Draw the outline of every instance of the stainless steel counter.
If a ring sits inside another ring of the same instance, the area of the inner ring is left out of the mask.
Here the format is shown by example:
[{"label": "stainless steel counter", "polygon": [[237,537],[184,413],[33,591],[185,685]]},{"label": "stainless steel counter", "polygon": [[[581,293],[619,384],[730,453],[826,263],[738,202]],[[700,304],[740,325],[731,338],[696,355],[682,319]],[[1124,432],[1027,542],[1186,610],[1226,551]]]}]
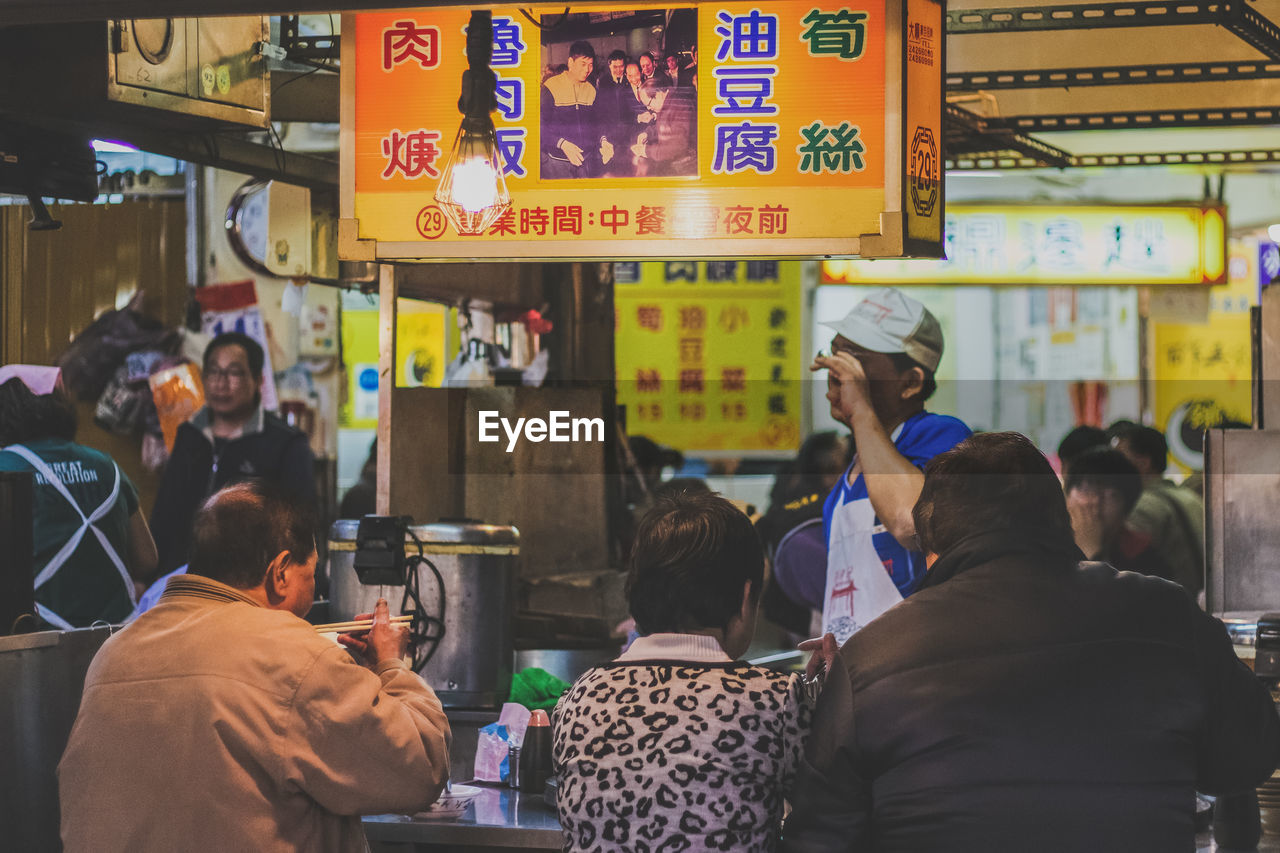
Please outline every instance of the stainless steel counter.
[{"label": "stainless steel counter", "polygon": [[[1197,836],[1196,853],[1239,853],[1237,848],[1219,848],[1213,840],[1211,833],[1203,833]],[[1258,845],[1254,850],[1258,853],[1280,853],[1280,836],[1263,834]]]},{"label": "stainless steel counter", "polygon": [[[515,849],[558,851],[562,849],[561,829],[554,810],[546,806],[540,795],[515,793],[504,787],[486,787],[460,818],[445,820],[435,819],[429,820],[400,815],[382,815],[365,817],[363,821],[366,835],[373,853],[394,853],[440,851],[463,848],[469,853]],[[1196,853],[1228,853],[1215,844],[1211,833],[1202,833],[1196,837]],[[1256,853],[1280,853],[1280,835],[1263,835]]]},{"label": "stainless steel counter", "polygon": [[474,802],[456,819],[425,819],[401,815],[384,815],[368,816],[363,819],[365,833],[373,853],[410,850],[425,851],[466,848],[470,851],[489,849],[561,850],[564,844],[557,814],[544,803],[541,795],[514,792],[505,787],[485,786]]}]

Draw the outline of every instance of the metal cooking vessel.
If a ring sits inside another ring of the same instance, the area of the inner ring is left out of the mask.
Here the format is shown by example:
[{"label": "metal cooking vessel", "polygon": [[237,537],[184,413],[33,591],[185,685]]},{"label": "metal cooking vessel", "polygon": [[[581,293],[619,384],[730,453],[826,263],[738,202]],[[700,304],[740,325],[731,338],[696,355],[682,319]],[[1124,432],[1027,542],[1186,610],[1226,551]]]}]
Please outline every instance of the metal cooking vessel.
[{"label": "metal cooking vessel", "polygon": [[[513,630],[514,588],[519,547],[519,531],[513,527],[462,521],[411,526],[406,542],[406,557],[419,553],[413,535],[421,542],[423,555],[435,565],[443,579],[445,601],[444,636],[435,653],[420,672],[446,706],[461,708],[496,708],[508,697],[514,657]],[[386,598],[394,614],[398,612],[404,595],[404,586],[367,586],[360,583],[353,567],[358,520],[339,520],[332,525],[329,539],[330,612],[334,621],[351,619],[359,613],[371,612],[379,596]],[[435,576],[426,565],[417,566],[418,594],[429,616],[437,617],[438,586]]]}]

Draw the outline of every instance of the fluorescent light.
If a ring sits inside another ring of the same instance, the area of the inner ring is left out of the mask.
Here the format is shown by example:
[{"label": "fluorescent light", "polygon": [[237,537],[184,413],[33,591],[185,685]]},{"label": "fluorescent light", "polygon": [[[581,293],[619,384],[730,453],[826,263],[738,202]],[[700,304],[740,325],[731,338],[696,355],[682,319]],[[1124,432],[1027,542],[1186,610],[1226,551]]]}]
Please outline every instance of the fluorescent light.
[{"label": "fluorescent light", "polygon": [[127,143],[117,141],[93,139],[91,143],[94,150],[99,153],[137,153],[141,150]]}]

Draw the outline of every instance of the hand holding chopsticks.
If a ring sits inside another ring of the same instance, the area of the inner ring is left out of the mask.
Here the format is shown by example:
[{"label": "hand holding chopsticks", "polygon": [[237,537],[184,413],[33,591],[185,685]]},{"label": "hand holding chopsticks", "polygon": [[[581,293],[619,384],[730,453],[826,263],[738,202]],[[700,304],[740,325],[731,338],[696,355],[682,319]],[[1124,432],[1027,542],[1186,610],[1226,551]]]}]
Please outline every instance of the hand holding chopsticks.
[{"label": "hand holding chopsticks", "polygon": [[[367,631],[372,627],[373,623],[372,617],[344,622],[315,625],[314,629],[319,633],[351,633]],[[413,620],[412,614],[390,617],[389,622],[394,625],[408,624]]]},{"label": "hand holding chopsticks", "polygon": [[361,614],[354,625],[370,619],[367,631],[362,626],[342,629],[337,641],[349,649],[355,657],[371,668],[390,660],[402,660],[408,647],[409,629],[407,622],[412,617],[398,617],[393,624],[386,599],[380,597],[372,614]]}]

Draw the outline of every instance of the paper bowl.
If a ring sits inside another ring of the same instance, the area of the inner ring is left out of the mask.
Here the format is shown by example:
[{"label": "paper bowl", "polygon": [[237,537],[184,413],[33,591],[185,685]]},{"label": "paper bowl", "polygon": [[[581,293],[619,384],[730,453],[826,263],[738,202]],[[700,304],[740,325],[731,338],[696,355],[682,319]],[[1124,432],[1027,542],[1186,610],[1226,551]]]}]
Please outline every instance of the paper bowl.
[{"label": "paper bowl", "polygon": [[458,784],[452,786],[451,792],[442,793],[439,799],[424,811],[417,814],[417,817],[427,819],[447,819],[460,817],[481,791],[479,787]]}]

